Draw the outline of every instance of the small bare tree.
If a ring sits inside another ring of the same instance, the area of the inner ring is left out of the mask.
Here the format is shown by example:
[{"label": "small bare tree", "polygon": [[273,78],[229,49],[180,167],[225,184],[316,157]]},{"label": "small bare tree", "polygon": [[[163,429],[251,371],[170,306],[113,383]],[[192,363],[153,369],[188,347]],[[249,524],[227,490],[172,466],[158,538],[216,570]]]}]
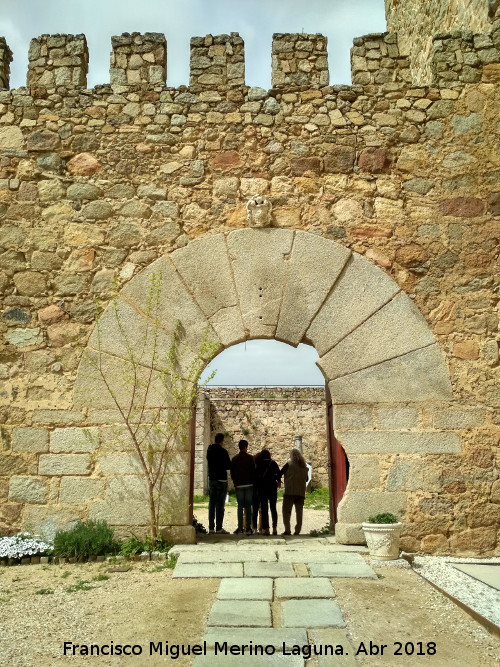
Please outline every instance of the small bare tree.
[{"label": "small bare tree", "polygon": [[[97,322],[95,331],[96,349],[94,355],[87,355],[86,360],[102,382],[122,420],[140,462],[147,487],[150,519],[150,532],[153,542],[157,539],[161,516],[161,500],[168,467],[175,449],[184,447],[188,438],[193,409],[197,397],[198,381],[204,367],[217,351],[220,344],[211,341],[208,326],[196,351],[187,347],[182,322],[177,320],[166,347],[164,343],[165,333],[161,327],[160,308],[162,275],[153,273],[149,282],[147,304],[144,320],[145,325],[137,341],[137,332],[132,335],[124,323],[116,290],[110,306],[122,346],[125,350],[121,372],[121,391],[114,387],[109,368],[104,361],[101,326],[103,310],[101,304],[97,301]],[[214,377],[215,371],[202,383],[202,387]]]}]

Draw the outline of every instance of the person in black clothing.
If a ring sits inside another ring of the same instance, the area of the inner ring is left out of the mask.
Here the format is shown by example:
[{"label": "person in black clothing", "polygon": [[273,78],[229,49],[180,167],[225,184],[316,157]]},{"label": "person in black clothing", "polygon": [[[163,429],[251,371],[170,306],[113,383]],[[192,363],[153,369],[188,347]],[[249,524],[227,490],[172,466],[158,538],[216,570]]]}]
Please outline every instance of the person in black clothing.
[{"label": "person in black clothing", "polygon": [[234,457],[231,462],[231,477],[235,487],[237,502],[237,512],[238,524],[237,533],[244,533],[243,516],[245,512],[246,524],[246,535],[252,535],[252,518],[253,488],[255,472],[254,458],[248,452],[248,442],[243,439],[239,441],[239,454]]},{"label": "person in black clothing", "polygon": [[218,432],[215,437],[215,442],[208,447],[206,456],[208,464],[209,490],[209,533],[227,534],[229,532],[223,529],[223,522],[228,484],[227,470],[231,468],[231,461],[228,452],[222,445],[224,438],[224,434]]},{"label": "person in black clothing", "polygon": [[255,482],[256,488],[255,499],[256,497],[257,514],[260,507],[262,516],[262,531],[264,535],[270,535],[269,524],[269,518],[268,507],[270,508],[273,528],[273,535],[277,535],[277,511],[276,507],[277,499],[277,491],[280,484],[280,469],[276,461],[272,460],[269,450],[265,449],[261,451],[256,463]]}]

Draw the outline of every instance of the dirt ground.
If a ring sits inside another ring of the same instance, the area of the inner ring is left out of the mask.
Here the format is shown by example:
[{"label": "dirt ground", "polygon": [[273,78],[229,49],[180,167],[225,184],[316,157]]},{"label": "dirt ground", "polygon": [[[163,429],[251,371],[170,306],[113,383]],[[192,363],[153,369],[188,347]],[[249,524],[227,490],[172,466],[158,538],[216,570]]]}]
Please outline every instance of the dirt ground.
[{"label": "dirt ground", "polygon": [[[219,579],[172,579],[172,571],[159,562],[121,562],[115,565],[106,562],[68,565],[40,565],[0,567],[0,667],[60,667],[64,665],[125,665],[135,667],[175,664],[184,667],[192,665],[193,657],[172,658],[158,655],[149,656],[150,643],[196,644],[201,642],[207,618],[219,585]],[[363,642],[369,652],[370,643],[387,645],[382,656],[358,654],[356,661],[362,667],[407,667],[426,665],[437,667],[498,667],[500,640],[487,633],[479,624],[412,571],[390,567],[378,567],[378,580],[358,579],[333,579],[332,583],[346,623],[347,636],[355,649]],[[71,657],[71,650],[64,656],[64,642],[75,644],[129,644],[142,646],[142,655],[134,657]],[[411,651],[410,641],[418,651],[418,642],[422,642],[425,654],[435,641],[436,655],[404,655],[405,644]],[[310,511],[307,525],[324,525],[324,515]],[[396,642],[403,643],[403,656],[395,656]],[[230,507],[226,528],[232,527],[233,511]],[[317,667],[315,659],[307,662],[307,667]],[[109,572],[118,568],[129,568],[124,572]],[[258,541],[260,536],[252,536],[249,540]]]}]

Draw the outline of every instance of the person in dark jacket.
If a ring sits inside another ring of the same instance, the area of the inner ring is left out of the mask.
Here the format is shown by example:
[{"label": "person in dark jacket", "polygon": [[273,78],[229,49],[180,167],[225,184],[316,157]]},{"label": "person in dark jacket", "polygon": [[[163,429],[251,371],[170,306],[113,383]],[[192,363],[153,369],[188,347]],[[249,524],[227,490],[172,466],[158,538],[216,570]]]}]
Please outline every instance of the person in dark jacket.
[{"label": "person in dark jacket", "polygon": [[224,438],[224,434],[218,432],[215,437],[215,442],[208,447],[206,456],[208,464],[209,490],[209,533],[227,534],[229,532],[223,529],[223,523],[225,507],[225,503],[228,485],[227,470],[231,468],[231,461],[228,452],[222,445]]},{"label": "person in dark jacket", "polygon": [[303,509],[308,471],[306,461],[298,449],[294,448],[290,452],[290,459],[281,470],[280,473],[284,478],[284,485],[285,485],[282,510],[284,527],[283,535],[291,535],[290,523],[292,507],[295,506],[296,522],[294,534],[299,535],[302,527]]},{"label": "person in dark jacket", "polygon": [[237,510],[238,524],[237,533],[244,533],[243,518],[243,512],[245,509],[246,523],[246,535],[252,535],[252,513],[253,489],[255,470],[254,458],[248,452],[248,442],[243,439],[239,441],[239,453],[231,460],[231,477],[235,487],[237,502]]},{"label": "person in dark jacket", "polygon": [[262,532],[265,536],[270,534],[269,525],[269,516],[268,507],[271,512],[273,531],[273,535],[277,535],[277,508],[276,510],[278,484],[280,484],[280,470],[278,464],[272,459],[270,451],[264,448],[256,459],[254,498],[255,498],[254,507],[255,520],[260,508],[262,519]]}]

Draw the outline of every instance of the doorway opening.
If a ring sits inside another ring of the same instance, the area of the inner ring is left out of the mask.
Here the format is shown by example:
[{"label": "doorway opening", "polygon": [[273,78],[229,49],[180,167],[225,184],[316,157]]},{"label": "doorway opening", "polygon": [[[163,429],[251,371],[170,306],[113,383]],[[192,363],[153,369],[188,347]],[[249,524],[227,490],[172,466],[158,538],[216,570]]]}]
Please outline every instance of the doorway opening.
[{"label": "doorway opening", "polygon": [[[301,451],[310,469],[310,478],[306,493],[302,534],[319,533],[334,530],[337,507],[347,485],[348,463],[342,448],[334,438],[331,399],[322,374],[314,362],[319,358],[316,351],[312,346],[301,344],[296,348],[275,340],[256,339],[229,347],[217,356],[207,367],[201,377],[197,407],[193,417],[192,432],[191,507],[197,522],[206,522],[208,497],[207,448],[214,440],[216,432],[225,434],[224,445],[231,458],[237,454],[239,439],[249,441],[249,453],[255,456],[267,448],[281,469],[288,460],[291,449],[295,447]],[[234,495],[230,490],[225,516],[225,529],[236,529],[236,501]],[[278,501],[279,525],[281,525],[281,508],[282,486]],[[204,380],[216,369],[215,377],[204,385]]]}]

